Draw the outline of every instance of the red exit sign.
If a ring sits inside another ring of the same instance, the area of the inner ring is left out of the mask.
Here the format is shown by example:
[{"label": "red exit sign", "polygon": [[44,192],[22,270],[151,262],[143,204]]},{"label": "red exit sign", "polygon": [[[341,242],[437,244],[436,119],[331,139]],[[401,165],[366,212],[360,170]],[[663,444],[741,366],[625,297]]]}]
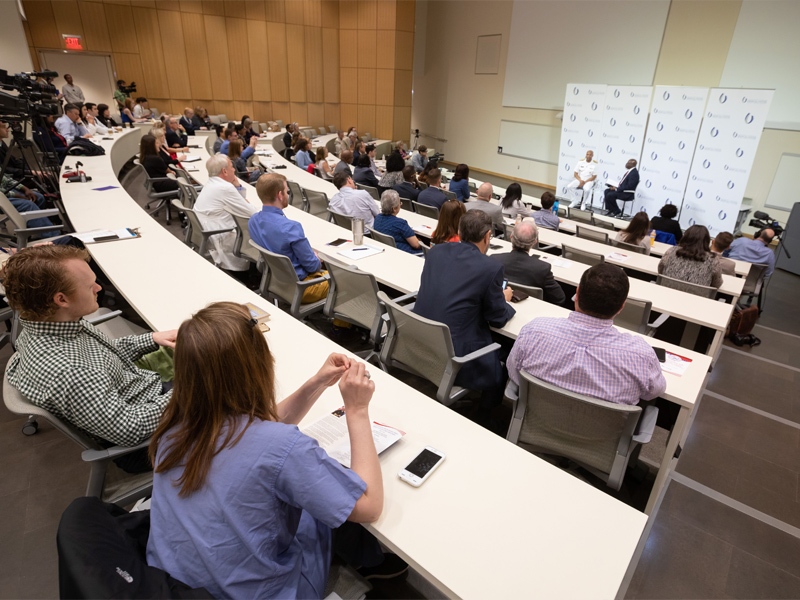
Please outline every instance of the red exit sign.
[{"label": "red exit sign", "polygon": [[68,50],[82,50],[84,49],[81,42],[81,36],[63,34],[65,45]]}]

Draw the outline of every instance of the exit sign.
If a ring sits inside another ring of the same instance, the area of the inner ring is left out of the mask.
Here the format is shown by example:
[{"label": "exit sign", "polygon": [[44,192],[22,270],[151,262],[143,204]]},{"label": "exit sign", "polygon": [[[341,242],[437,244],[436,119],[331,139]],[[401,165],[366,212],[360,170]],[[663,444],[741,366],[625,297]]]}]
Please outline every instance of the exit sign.
[{"label": "exit sign", "polygon": [[62,36],[64,40],[66,48],[69,50],[82,50],[84,49],[81,42],[81,36],[64,34]]}]

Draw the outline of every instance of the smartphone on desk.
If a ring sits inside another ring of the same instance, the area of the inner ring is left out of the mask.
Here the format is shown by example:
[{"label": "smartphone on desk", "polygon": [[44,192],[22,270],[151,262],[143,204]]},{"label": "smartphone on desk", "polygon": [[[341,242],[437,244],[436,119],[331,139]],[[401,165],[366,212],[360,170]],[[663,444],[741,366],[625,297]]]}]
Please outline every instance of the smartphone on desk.
[{"label": "smartphone on desk", "polygon": [[333,241],[327,244],[327,245],[332,246],[339,246],[348,242],[350,240],[342,239],[344,238],[340,238],[338,239]]},{"label": "smartphone on desk", "polygon": [[414,487],[420,487],[431,475],[445,459],[446,455],[432,447],[426,446],[411,462],[398,473],[399,478]]},{"label": "smartphone on desk", "polygon": [[494,250],[501,249],[502,247],[502,245],[496,244],[491,244],[490,242],[489,247],[489,248]]},{"label": "smartphone on desk", "polygon": [[653,347],[653,348],[658,359],[660,363],[664,363],[666,360],[666,352],[664,348],[657,347]]}]

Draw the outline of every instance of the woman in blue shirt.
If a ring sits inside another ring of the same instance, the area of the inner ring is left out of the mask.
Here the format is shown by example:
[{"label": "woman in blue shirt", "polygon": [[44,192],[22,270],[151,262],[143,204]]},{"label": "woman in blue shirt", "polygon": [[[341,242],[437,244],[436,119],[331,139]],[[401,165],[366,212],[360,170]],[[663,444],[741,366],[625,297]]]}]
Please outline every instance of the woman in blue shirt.
[{"label": "woman in blue shirt", "polygon": [[457,166],[453,177],[449,184],[449,191],[454,192],[457,200],[464,202],[468,201],[470,197],[469,184],[469,169],[468,165],[462,163]]},{"label": "woman in blue shirt", "polygon": [[295,161],[298,167],[302,168],[303,170],[307,170],[308,166],[314,162],[308,150],[310,143],[306,138],[300,138],[295,146]]},{"label": "woman in blue shirt", "polygon": [[397,248],[410,253],[420,254],[422,250],[418,239],[406,220],[398,217],[401,206],[401,201],[398,193],[394,190],[385,190],[381,196],[381,214],[375,217],[372,229],[394,238]]},{"label": "woman in blue shirt", "polygon": [[[337,353],[330,355],[319,371],[290,396],[277,404],[275,396],[275,366],[265,337],[245,306],[225,301],[207,306],[181,325],[176,339],[174,392],[151,442],[150,455],[154,470],[151,528],[147,549],[147,565],[160,568],[192,587],[204,587],[216,598],[322,598],[331,558],[332,530],[346,522],[375,522],[384,506],[381,471],[372,437],[368,406],[375,387],[363,365]],[[296,427],[326,388],[338,383],[344,401],[351,448],[351,469],[345,469]]]}]

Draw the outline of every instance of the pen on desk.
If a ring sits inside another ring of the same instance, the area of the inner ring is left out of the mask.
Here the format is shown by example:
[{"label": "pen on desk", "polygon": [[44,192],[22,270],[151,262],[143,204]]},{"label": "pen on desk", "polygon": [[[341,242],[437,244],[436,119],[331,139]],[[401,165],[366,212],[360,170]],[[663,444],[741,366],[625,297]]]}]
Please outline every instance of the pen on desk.
[{"label": "pen on desk", "polygon": [[370,248],[354,248],[353,251],[358,251],[367,250]]},{"label": "pen on desk", "polygon": [[5,248],[1,247],[0,246],[0,251],[1,251],[6,254],[10,254]]}]

